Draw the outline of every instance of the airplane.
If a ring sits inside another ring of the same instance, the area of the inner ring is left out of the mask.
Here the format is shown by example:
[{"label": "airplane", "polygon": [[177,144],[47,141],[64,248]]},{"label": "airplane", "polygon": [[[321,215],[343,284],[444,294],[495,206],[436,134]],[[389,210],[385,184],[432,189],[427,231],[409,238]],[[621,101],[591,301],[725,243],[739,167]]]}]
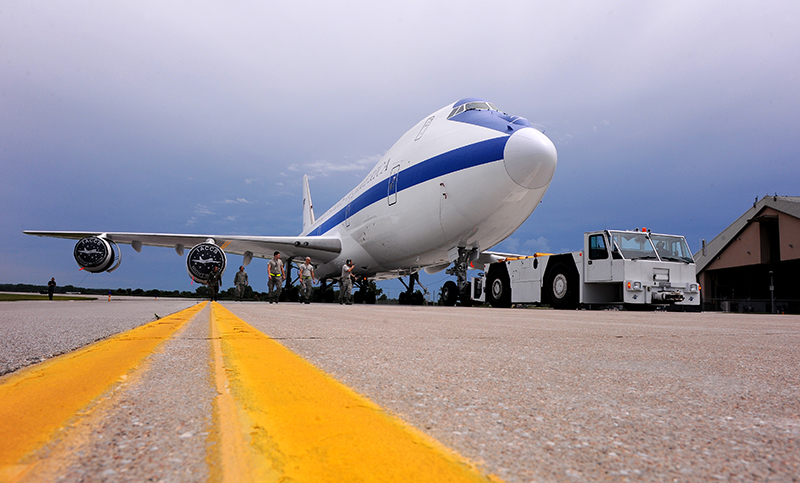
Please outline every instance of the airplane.
[{"label": "airplane", "polygon": [[190,246],[186,261],[189,276],[203,284],[215,265],[224,273],[227,252],[243,256],[243,265],[247,265],[255,258],[271,259],[275,250],[290,261],[312,258],[317,277],[325,283],[339,279],[344,262],[350,258],[357,264],[352,273],[362,281],[383,280],[409,276],[408,293],[413,294],[414,282],[421,269],[430,274],[445,270],[457,280],[444,283],[442,294],[445,305],[470,305],[470,288],[467,276],[468,269],[507,256],[488,250],[512,234],[532,213],[541,201],[553,177],[557,162],[557,151],[551,140],[522,117],[507,114],[485,99],[465,98],[444,107],[425,117],[401,137],[357,186],[320,217],[315,217],[307,174],[303,178],[303,230],[298,236],[264,236],[62,231],[24,231],[24,234],[77,240],[73,256],[82,269],[95,273],[117,270],[121,260],[118,244],[130,244],[137,253],[145,246],[172,247],[180,256]]}]

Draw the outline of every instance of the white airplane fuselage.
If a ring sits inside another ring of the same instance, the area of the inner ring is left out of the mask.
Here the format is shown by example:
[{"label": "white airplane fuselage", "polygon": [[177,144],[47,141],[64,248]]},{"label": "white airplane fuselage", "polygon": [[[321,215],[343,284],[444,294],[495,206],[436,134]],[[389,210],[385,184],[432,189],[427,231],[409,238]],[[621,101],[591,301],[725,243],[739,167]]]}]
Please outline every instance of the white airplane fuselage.
[{"label": "white airplane fuselage", "polygon": [[345,260],[352,259],[355,265],[354,273],[376,279],[392,278],[415,272],[426,267],[445,267],[452,261],[447,254],[457,247],[485,251],[511,235],[532,213],[543,197],[553,176],[557,160],[556,151],[551,141],[523,118],[508,116],[482,100],[466,99],[440,109],[419,122],[394,144],[361,183],[322,216],[305,226],[301,236],[336,236],[343,242],[340,257],[315,269],[318,278],[338,276]]}]

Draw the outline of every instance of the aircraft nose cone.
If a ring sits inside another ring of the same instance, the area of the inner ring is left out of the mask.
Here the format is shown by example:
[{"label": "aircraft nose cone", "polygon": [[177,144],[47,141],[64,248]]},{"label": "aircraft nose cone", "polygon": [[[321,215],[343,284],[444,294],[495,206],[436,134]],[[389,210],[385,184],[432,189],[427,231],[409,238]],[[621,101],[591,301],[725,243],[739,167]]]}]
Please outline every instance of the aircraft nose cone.
[{"label": "aircraft nose cone", "polygon": [[505,147],[504,154],[504,162],[506,170],[511,179],[521,186],[530,189],[538,189],[547,186],[553,177],[557,162],[556,148],[550,140],[538,130],[531,128],[524,128],[511,135]]}]

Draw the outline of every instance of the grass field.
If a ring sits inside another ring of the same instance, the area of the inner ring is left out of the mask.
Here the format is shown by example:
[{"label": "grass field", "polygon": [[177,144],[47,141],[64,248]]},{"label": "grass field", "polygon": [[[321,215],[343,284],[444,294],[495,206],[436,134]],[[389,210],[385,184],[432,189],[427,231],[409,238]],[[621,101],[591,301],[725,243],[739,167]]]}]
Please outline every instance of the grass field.
[{"label": "grass field", "polygon": [[[39,300],[48,301],[48,295],[43,295],[22,293],[18,294],[10,293],[0,293],[0,302],[11,301],[20,301]],[[63,295],[62,295],[54,295],[53,300],[97,300],[97,297]]]}]

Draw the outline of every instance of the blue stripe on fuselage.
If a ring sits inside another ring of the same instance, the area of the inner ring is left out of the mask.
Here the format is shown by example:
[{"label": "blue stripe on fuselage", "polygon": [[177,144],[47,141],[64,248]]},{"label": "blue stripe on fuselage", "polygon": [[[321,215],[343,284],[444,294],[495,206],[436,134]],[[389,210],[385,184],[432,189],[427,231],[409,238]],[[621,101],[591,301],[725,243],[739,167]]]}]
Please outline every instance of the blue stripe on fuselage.
[{"label": "blue stripe on fuselage", "polygon": [[[462,147],[443,153],[411,166],[398,173],[398,192],[447,174],[503,159],[504,149],[510,136],[501,136],[495,138]],[[389,183],[392,176],[380,181],[359,195],[352,201],[310,232],[308,236],[320,236],[346,220],[348,206],[350,218],[354,215],[370,205],[387,198],[389,194]]]}]

